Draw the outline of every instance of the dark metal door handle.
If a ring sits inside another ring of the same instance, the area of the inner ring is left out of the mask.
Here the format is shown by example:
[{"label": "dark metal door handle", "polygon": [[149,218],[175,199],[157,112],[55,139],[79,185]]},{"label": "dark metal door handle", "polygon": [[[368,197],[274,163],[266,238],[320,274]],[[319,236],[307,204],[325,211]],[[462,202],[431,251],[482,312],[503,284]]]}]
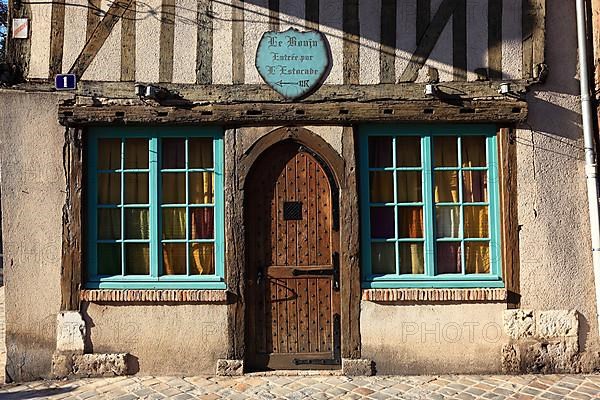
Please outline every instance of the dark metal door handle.
[{"label": "dark metal door handle", "polygon": [[334,269],[319,269],[307,270],[293,269],[292,274],[293,276],[310,275],[332,276],[334,275],[335,271]]}]

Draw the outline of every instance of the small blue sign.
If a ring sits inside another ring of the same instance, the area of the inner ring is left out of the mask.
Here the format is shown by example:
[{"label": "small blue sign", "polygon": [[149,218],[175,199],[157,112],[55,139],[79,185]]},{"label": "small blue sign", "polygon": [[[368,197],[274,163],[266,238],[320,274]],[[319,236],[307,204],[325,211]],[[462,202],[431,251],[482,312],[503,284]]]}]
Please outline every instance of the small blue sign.
[{"label": "small blue sign", "polygon": [[75,74],[59,74],[55,76],[55,88],[58,90],[75,90],[77,86],[77,79]]},{"label": "small blue sign", "polygon": [[263,80],[276,91],[288,99],[295,99],[305,96],[317,88],[322,82],[330,66],[329,51],[326,38],[322,33],[315,31],[301,32],[293,27],[283,32],[268,32],[264,33],[259,43],[256,55],[256,67]]}]

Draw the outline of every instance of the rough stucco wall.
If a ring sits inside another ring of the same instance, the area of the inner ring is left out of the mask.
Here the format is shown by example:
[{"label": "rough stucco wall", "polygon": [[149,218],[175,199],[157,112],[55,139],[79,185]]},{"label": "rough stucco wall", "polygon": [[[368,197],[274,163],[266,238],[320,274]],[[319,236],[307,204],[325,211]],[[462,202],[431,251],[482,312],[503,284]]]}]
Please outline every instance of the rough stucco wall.
[{"label": "rough stucco wall", "polygon": [[60,303],[60,275],[62,224],[62,209],[65,199],[65,181],[62,166],[64,128],[58,124],[56,106],[61,97],[54,94],[30,94],[0,91],[0,160],[4,250],[4,257],[7,363],[7,376],[15,380],[30,380],[48,376],[50,372],[52,354],[55,348],[55,322]]},{"label": "rough stucco wall", "polygon": [[196,305],[192,304],[154,305],[127,304],[111,305],[104,305],[85,303],[82,310],[89,333],[86,345],[86,352],[102,353],[121,352],[128,352],[136,359],[132,371],[144,375],[192,375],[215,374],[217,359],[226,357],[228,345],[227,330],[227,306],[215,304]]},{"label": "rough stucco wall", "polygon": [[498,372],[501,368],[501,347],[507,340],[502,331],[502,311],[506,309],[506,304],[453,304],[439,305],[418,304],[386,305],[363,301],[361,305],[361,329],[362,357],[375,361],[377,374],[404,374],[486,373]]},{"label": "rough stucco wall", "polygon": [[547,35],[546,58],[550,71],[548,81],[527,96],[530,107],[528,123],[517,131],[518,194],[520,234],[521,282],[521,308],[540,309],[576,309],[580,314],[580,348],[591,352],[584,355],[584,365],[593,355],[592,350],[598,351],[598,337],[591,252],[588,207],[584,174],[584,158],[580,111],[575,7],[575,3],[559,0],[547,0]]}]

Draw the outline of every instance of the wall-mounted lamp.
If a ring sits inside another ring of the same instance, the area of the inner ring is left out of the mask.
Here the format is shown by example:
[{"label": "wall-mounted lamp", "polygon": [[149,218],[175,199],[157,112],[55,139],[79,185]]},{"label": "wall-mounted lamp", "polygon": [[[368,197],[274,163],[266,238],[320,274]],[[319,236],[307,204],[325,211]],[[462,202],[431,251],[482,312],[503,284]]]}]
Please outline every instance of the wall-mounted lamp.
[{"label": "wall-mounted lamp", "polygon": [[137,97],[144,97],[146,92],[146,86],[142,84],[135,84],[134,88],[134,92]]},{"label": "wall-mounted lamp", "polygon": [[511,87],[510,83],[501,83],[499,88],[498,93],[503,95],[507,95],[511,93]]},{"label": "wall-mounted lamp", "polygon": [[437,94],[437,87],[433,84],[427,84],[425,85],[424,94],[427,96],[436,96]]}]

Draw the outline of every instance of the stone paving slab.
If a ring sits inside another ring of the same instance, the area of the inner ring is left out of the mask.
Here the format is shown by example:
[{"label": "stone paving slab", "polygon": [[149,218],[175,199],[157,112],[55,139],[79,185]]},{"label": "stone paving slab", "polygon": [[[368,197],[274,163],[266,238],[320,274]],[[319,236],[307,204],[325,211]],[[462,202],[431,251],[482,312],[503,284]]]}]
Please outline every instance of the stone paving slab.
[{"label": "stone paving slab", "polygon": [[368,399],[373,400],[396,399],[457,399],[461,400],[476,399],[547,399],[551,400],[574,399],[600,399],[600,375],[562,375],[478,376],[433,376],[413,377],[393,376],[353,377],[337,376],[258,376],[250,374],[242,377],[187,377],[183,378],[138,376],[54,381],[41,381],[0,386],[0,399],[120,399],[124,400],[147,399],[230,399],[235,400],[258,399]]}]

